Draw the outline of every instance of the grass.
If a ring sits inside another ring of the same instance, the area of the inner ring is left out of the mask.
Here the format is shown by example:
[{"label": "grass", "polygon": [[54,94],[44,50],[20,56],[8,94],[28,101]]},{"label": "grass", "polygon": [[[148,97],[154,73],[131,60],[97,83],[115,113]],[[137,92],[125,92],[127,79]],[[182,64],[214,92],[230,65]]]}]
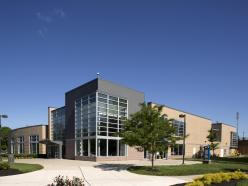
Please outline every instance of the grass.
[{"label": "grass", "polygon": [[38,164],[33,164],[19,163],[15,163],[11,165],[10,168],[13,169],[17,170],[23,173],[31,172],[42,169],[44,167]]},{"label": "grass", "polygon": [[238,182],[236,186],[247,186],[248,184],[248,180],[245,180]]},{"label": "grass", "polygon": [[168,165],[155,166],[155,170],[152,170],[150,166],[137,166],[129,167],[128,170],[133,173],[146,175],[167,176],[174,176],[195,175],[199,175],[208,173],[227,172],[231,172],[239,169],[239,170],[243,171],[248,172],[248,164],[232,162],[214,162],[210,164],[203,164],[183,165],[176,165],[166,166]]}]

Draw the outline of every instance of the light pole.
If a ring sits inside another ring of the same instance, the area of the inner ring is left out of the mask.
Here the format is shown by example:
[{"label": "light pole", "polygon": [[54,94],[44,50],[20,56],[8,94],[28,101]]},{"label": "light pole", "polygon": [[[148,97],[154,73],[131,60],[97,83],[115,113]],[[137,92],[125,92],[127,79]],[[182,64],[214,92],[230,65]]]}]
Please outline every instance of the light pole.
[{"label": "light pole", "polygon": [[183,160],[182,164],[184,164],[185,156],[185,145],[186,131],[186,115],[185,114],[181,114],[180,113],[179,118],[184,118],[184,126],[183,141]]},{"label": "light pole", "polygon": [[2,157],[1,154],[2,156],[2,152],[1,139],[2,138],[1,131],[1,119],[4,118],[8,118],[8,116],[6,115],[0,115],[0,161],[2,161]]}]

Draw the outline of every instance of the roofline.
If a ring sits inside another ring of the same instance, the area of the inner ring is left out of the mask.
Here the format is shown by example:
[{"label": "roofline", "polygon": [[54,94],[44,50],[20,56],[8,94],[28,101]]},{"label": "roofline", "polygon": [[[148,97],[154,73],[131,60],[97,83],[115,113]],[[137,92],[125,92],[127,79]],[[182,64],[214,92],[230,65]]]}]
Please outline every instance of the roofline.
[{"label": "roofline", "polygon": [[117,83],[114,82],[110,80],[106,80],[102,79],[99,78],[99,80],[108,82],[112,84],[114,84],[127,89],[140,93],[143,93],[141,94],[145,95],[145,93],[141,91],[137,90],[133,88],[128,87],[124,85]]},{"label": "roofline", "polygon": [[212,123],[212,125],[224,125],[229,126],[234,128],[238,128],[236,126],[229,124],[221,122],[215,122],[217,123]]},{"label": "roofline", "polygon": [[64,93],[67,94],[76,90],[82,87],[86,84],[89,84],[99,79],[97,78],[94,79],[89,81],[74,88]]},{"label": "roofline", "polygon": [[64,109],[66,107],[64,106],[60,107],[57,107],[59,108],[52,107],[56,109],[52,110],[52,112],[57,110]]},{"label": "roofline", "polygon": [[65,93],[66,94],[71,93],[69,92],[75,91],[75,90],[80,88],[86,84],[92,83],[93,82],[97,80],[97,81],[99,80],[107,82],[121,87],[134,91],[142,94],[145,95],[145,93],[141,91],[131,88],[128,87],[120,84],[118,83],[116,83],[112,81],[99,78],[96,78],[83,84],[70,90]]},{"label": "roofline", "polygon": [[40,124],[38,125],[34,125],[28,126],[17,128],[11,130],[11,132],[13,132],[20,129],[30,128],[35,127],[47,126],[49,125],[44,124]]},{"label": "roofline", "polygon": [[199,117],[207,120],[212,121],[212,120],[203,116],[202,116],[188,112],[184,111],[180,109],[177,109],[173,107],[168,106],[164,104],[160,104],[155,102],[148,102],[148,104],[156,104],[157,105],[166,107],[177,111],[182,112],[186,114],[187,114]]}]

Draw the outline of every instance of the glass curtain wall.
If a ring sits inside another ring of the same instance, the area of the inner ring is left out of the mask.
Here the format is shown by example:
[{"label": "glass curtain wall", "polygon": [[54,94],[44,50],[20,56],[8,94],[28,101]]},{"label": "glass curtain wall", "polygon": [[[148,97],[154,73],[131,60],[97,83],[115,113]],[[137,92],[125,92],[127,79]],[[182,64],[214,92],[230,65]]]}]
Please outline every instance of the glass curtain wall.
[{"label": "glass curtain wall", "polygon": [[52,130],[51,128],[52,132],[52,140],[57,141],[62,141],[64,138],[65,122],[65,109],[64,107],[62,108],[57,109],[53,111],[52,112]]},{"label": "glass curtain wall", "polygon": [[126,156],[126,145],[122,143],[121,139],[117,134],[117,132],[121,131],[124,122],[127,118],[128,114],[128,101],[125,99],[97,92],[92,94],[85,96],[75,101],[75,122],[76,154],[74,155],[81,156]]}]

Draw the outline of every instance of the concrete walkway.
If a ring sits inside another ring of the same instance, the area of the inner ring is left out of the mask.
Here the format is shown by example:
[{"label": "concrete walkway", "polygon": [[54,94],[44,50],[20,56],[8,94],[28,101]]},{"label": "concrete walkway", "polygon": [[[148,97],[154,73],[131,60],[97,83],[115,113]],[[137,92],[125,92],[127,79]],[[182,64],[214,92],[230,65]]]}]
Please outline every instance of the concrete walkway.
[{"label": "concrete walkway", "polygon": [[[71,178],[74,176],[86,179],[89,186],[149,186],[153,185],[160,186],[167,186],[179,183],[187,182],[192,180],[192,178],[184,177],[154,176],[137,175],[126,171],[126,168],[131,165],[150,165],[150,162],[145,160],[141,161],[103,162],[98,163],[94,162],[84,161],[69,160],[47,159],[28,159],[24,160],[17,160],[16,162],[24,163],[39,164],[43,165],[44,169],[37,171],[29,173],[11,176],[0,177],[0,186],[44,186],[52,182],[52,181],[56,176],[61,175],[67,176]],[[165,165],[176,165],[182,162],[178,160],[159,160],[154,164]],[[189,164],[197,162],[186,162]]]}]

